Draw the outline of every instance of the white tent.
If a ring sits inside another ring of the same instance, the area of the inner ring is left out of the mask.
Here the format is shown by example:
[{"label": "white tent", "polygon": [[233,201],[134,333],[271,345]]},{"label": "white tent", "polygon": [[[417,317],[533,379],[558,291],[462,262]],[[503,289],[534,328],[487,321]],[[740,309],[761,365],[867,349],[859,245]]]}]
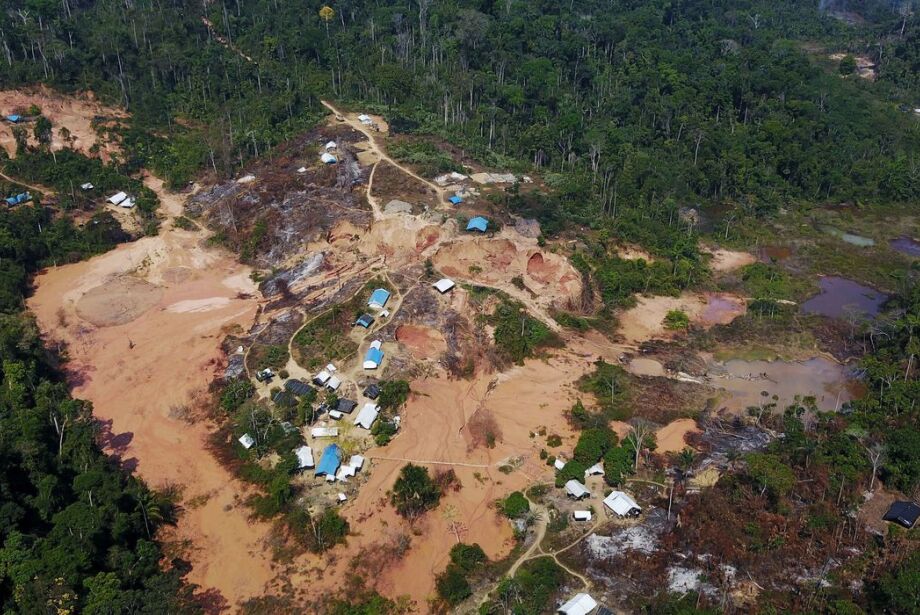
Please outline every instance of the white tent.
[{"label": "white tent", "polygon": [[365,461],[364,457],[360,455],[352,455],[348,463],[348,465],[356,469],[361,469]]},{"label": "white tent", "polygon": [[313,382],[319,385],[324,385],[328,383],[331,377],[331,375],[326,370],[322,370],[313,377]]},{"label": "white tent", "polygon": [[580,521],[589,521],[592,519],[592,515],[591,511],[587,510],[574,510],[573,515],[574,519]]},{"label": "white tent", "polygon": [[433,284],[434,288],[443,294],[452,289],[456,285],[451,279],[443,278]]},{"label": "white tent", "polygon": [[601,463],[597,463],[585,470],[585,476],[604,475],[604,471],[603,467]]},{"label": "white tent", "polygon": [[119,192],[107,199],[108,202],[113,204],[118,205],[128,198],[128,195],[124,192]]},{"label": "white tent", "polygon": [[360,114],[359,116],[358,114],[358,120],[363,124],[367,125],[372,123],[372,119],[368,115],[364,114]]},{"label": "white tent", "polygon": [[305,173],[307,170],[307,168],[302,166],[303,167],[298,168],[297,171],[299,173]]},{"label": "white tent", "polygon": [[80,186],[82,190],[91,190],[95,187],[92,183],[86,182],[88,183],[84,183]]},{"label": "white tent", "polygon": [[354,424],[362,427],[368,430],[370,430],[379,413],[379,408],[376,404],[370,403],[366,403],[356,417],[354,421]]},{"label": "white tent", "polygon": [[339,420],[343,418],[343,413],[337,410],[330,410],[329,413],[330,418],[334,419],[335,420]]},{"label": "white tent", "polygon": [[335,141],[330,141],[325,144],[325,150],[329,150],[336,149],[337,145]]},{"label": "white tent", "polygon": [[596,601],[589,595],[584,593],[578,593],[571,599],[558,608],[558,612],[567,615],[587,615],[593,611],[598,605]]},{"label": "white tent", "polygon": [[303,445],[298,448],[294,451],[296,456],[297,456],[300,469],[307,468],[313,468],[315,464],[312,450],[309,446]]},{"label": "white tent", "polygon": [[381,349],[382,343],[380,340],[375,340],[371,342],[370,347],[371,348],[377,349]]},{"label": "white tent", "polygon": [[355,476],[356,472],[355,468],[345,465],[340,467],[335,477],[337,481],[343,482],[347,482],[347,478]]},{"label": "white tent", "polygon": [[331,363],[330,363],[326,365],[325,370],[331,374],[333,374],[337,372],[337,368]]},{"label": "white tent", "polygon": [[316,427],[311,429],[311,437],[316,438],[337,437],[340,430],[336,427]]},{"label": "white tent", "polygon": [[329,388],[334,391],[340,387],[342,383],[341,379],[337,376],[332,376],[325,385]]},{"label": "white tent", "polygon": [[339,494],[338,492],[337,498],[340,503],[345,503],[343,502],[347,501],[347,497],[344,493],[340,492]]},{"label": "white tent", "polygon": [[244,448],[248,450],[255,444],[255,440],[250,434],[246,433],[238,439],[238,440]]},{"label": "white tent", "polygon": [[627,493],[620,491],[613,491],[604,499],[603,503],[618,516],[633,516],[637,515],[641,512],[641,508]]},{"label": "white tent", "polygon": [[555,469],[561,471],[565,466],[565,461],[559,458],[555,458],[554,465]]},{"label": "white tent", "polygon": [[332,164],[337,162],[336,157],[331,154],[324,152],[321,156],[321,161],[326,164]]},{"label": "white tent", "polygon": [[135,203],[133,197],[128,197],[118,204],[119,207],[126,208],[130,208],[134,207]]},{"label": "white tent", "polygon": [[590,496],[590,492],[585,485],[575,479],[571,479],[565,483],[565,488],[568,495],[576,499],[579,499]]}]

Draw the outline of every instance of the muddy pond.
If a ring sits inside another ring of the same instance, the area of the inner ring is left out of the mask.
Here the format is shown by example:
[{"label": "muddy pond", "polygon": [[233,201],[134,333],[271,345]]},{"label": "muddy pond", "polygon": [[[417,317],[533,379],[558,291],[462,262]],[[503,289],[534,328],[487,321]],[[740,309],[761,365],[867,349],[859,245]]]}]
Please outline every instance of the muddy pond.
[{"label": "muddy pond", "polygon": [[820,292],[803,303],[801,308],[804,313],[817,314],[833,318],[843,318],[854,312],[870,316],[877,315],[888,296],[873,289],[848,279],[834,276],[826,276],[819,280]]},{"label": "muddy pond", "polygon": [[920,242],[910,237],[904,236],[892,240],[888,243],[892,249],[903,254],[913,257],[920,257]]}]

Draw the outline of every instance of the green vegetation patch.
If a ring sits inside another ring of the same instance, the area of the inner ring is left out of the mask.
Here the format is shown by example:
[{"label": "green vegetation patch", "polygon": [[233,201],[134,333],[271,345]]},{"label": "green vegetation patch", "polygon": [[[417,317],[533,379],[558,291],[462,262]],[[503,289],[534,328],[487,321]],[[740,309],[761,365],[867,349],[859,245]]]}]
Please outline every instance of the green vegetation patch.
[{"label": "green vegetation patch", "polygon": [[562,340],[543,323],[539,320],[529,315],[522,303],[505,298],[496,308],[489,320],[494,327],[494,340],[496,348],[501,358],[506,361],[522,365],[524,359],[535,356],[541,349],[552,347],[559,347],[563,344]]}]

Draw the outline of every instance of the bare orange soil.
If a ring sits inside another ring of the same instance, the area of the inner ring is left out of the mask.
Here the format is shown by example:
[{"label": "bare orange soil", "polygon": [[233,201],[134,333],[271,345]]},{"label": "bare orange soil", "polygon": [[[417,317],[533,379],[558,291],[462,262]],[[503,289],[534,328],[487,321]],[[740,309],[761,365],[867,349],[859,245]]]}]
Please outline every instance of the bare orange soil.
[{"label": "bare orange soil", "polygon": [[710,269],[715,272],[728,272],[736,270],[747,265],[755,263],[757,259],[753,254],[747,252],[727,250],[729,249],[702,246],[701,250],[711,255],[711,259],[709,265]]},{"label": "bare orange soil", "polygon": [[689,434],[699,431],[693,419],[686,418],[676,420],[663,427],[656,432],[656,439],[657,445],[656,452],[660,454],[674,453],[679,452],[689,446],[686,442],[685,437]]},{"label": "bare orange soil", "polygon": [[[185,422],[179,408],[195,402],[212,379],[220,358],[219,344],[227,328],[239,324],[247,327],[255,317],[256,301],[240,293],[255,293],[246,270],[227,254],[202,247],[203,234],[169,227],[159,236],[145,238],[84,262],[50,269],[37,276],[35,293],[28,303],[48,339],[68,344],[68,367],[74,395],[93,401],[95,417],[108,424],[122,444],[113,452],[153,487],[181,486],[185,508],[173,539],[190,542],[191,581],[218,590],[229,604],[261,594],[274,575],[262,542],[269,526],[250,523],[247,508],[238,501],[247,491],[207,450],[206,443],[212,427],[207,421]],[[177,197],[165,193],[157,180],[147,181],[160,195],[168,212],[174,216],[182,210]]]},{"label": "bare orange soil", "polygon": [[[27,114],[29,109],[33,104],[39,107],[43,115],[51,121],[53,126],[52,147],[56,151],[68,146],[90,156],[92,147],[99,144],[99,155],[106,160],[118,149],[116,144],[102,142],[92,126],[93,117],[98,117],[110,119],[127,117],[124,112],[103,105],[96,100],[92,93],[87,93],[77,96],[67,96],[56,93],[43,86],[30,89],[0,91],[0,113],[4,116],[14,113]],[[12,132],[12,126],[5,121],[0,126],[0,146],[4,147],[11,156],[15,151],[15,142]],[[60,132],[60,127],[66,127],[70,133],[71,140],[66,143]],[[23,124],[31,138],[33,127],[29,124]]]},{"label": "bare orange soil", "polygon": [[[490,381],[484,378],[473,381],[449,380],[442,376],[412,382],[413,396],[403,413],[403,430],[387,447],[370,449],[367,454],[372,464],[369,481],[361,487],[357,497],[342,509],[356,535],[351,536],[345,551],[319,575],[307,566],[294,579],[294,587],[308,587],[307,593],[315,595],[318,589],[339,590],[347,569],[366,574],[370,583],[387,596],[410,595],[422,613],[427,611],[426,600],[433,595],[435,576],[446,568],[449,550],[457,541],[457,531],[464,543],[478,542],[492,559],[506,556],[514,544],[510,524],[496,513],[491,504],[497,499],[537,481],[553,481],[553,469],[539,459],[539,451],[546,443],[538,436],[529,436],[541,426],[564,437],[570,447],[575,439],[563,416],[573,402],[573,383],[593,365],[573,352],[563,351],[546,361],[530,361]],[[387,503],[387,493],[406,461],[428,466],[433,473],[453,468],[463,488],[444,497],[440,506],[413,526],[397,516]],[[399,534],[411,535],[411,546],[401,558],[386,559],[387,547]],[[492,431],[496,441],[493,449],[486,447],[482,426]],[[506,475],[498,470],[505,463],[517,469]],[[360,554],[360,560],[352,562],[352,556]]]},{"label": "bare orange soil", "polygon": [[638,298],[636,306],[623,313],[620,317],[620,331],[628,344],[637,344],[650,339],[669,339],[676,334],[666,329],[663,321],[670,310],[683,310],[690,318],[691,323],[705,327],[731,322],[736,317],[744,313],[746,304],[742,298],[724,293],[706,293],[702,294],[684,293],[678,297],[658,296],[643,296]]},{"label": "bare orange soil", "polygon": [[396,339],[407,348],[412,356],[418,359],[437,359],[447,348],[443,335],[438,331],[430,327],[410,325],[401,325],[395,332]]}]

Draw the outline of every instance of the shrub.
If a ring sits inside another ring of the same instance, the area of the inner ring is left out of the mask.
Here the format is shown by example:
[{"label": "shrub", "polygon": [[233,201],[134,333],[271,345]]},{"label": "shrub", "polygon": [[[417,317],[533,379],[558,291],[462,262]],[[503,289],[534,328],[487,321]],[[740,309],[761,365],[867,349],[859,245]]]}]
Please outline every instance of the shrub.
[{"label": "shrub", "polygon": [[453,546],[450,552],[451,562],[467,573],[471,572],[479,565],[487,561],[487,558],[482,548],[476,543],[469,545],[463,543],[459,543]]},{"label": "shrub", "polygon": [[400,515],[407,518],[415,518],[427,511],[436,507],[441,499],[442,492],[431,478],[426,468],[409,463],[403,467],[393,487],[391,494],[391,503]]},{"label": "shrub", "polygon": [[380,394],[377,402],[382,410],[399,410],[407,401],[411,390],[408,382],[403,380],[383,381],[380,386]]},{"label": "shrub", "polygon": [[220,405],[223,410],[229,413],[235,410],[254,394],[255,388],[249,380],[241,379],[229,381],[221,394],[220,401]]},{"label": "shrub", "polygon": [[684,330],[690,327],[690,319],[686,312],[679,310],[669,310],[664,319],[664,325],[667,330]]},{"label": "shrub", "polygon": [[472,594],[472,590],[470,585],[463,570],[453,564],[449,564],[444,572],[439,575],[436,580],[436,589],[440,598],[450,606],[455,606],[461,602]]},{"label": "shrub", "polygon": [[591,428],[583,431],[580,435],[573,454],[574,459],[588,466],[592,465],[602,458],[609,448],[617,444],[617,435],[608,428]]},{"label": "shrub", "polygon": [[524,516],[530,509],[530,504],[524,495],[519,491],[515,491],[510,494],[502,501],[501,506],[502,513],[507,517],[511,519],[515,519]]}]

